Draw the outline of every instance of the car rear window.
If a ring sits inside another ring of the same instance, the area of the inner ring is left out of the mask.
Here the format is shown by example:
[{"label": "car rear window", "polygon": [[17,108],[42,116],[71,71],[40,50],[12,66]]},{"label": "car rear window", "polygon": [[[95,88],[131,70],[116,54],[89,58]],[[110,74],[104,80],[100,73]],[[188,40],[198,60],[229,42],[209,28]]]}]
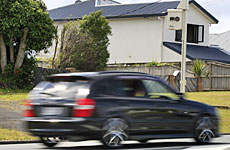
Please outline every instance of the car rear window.
[{"label": "car rear window", "polygon": [[88,79],[84,77],[63,77],[60,76],[56,77],[50,77],[46,79],[48,80],[39,83],[30,93],[30,96],[34,97],[32,98],[36,98],[36,97],[40,99],[42,98],[46,99],[52,97],[56,97],[66,99],[75,99],[78,97],[80,97],[88,95],[90,91],[90,79]]}]

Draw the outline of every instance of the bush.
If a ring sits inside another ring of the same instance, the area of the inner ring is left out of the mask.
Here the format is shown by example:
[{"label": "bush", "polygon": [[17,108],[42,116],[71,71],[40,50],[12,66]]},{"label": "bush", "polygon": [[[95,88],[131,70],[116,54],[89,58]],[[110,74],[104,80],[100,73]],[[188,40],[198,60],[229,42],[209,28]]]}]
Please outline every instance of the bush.
[{"label": "bush", "polygon": [[90,14],[89,16],[84,16],[82,20],[70,22],[66,25],[62,31],[62,35],[61,42],[60,51],[57,63],[59,68],[63,69],[72,67],[77,69],[77,71],[100,71],[104,70],[107,66],[107,62],[110,55],[108,51],[109,40],[108,36],[111,35],[111,28],[107,19],[102,16],[102,11],[98,11]]},{"label": "bush", "polygon": [[29,58],[25,57],[24,63],[23,63],[22,67],[18,69],[14,72],[14,65],[12,64],[7,64],[6,68],[5,69],[5,73],[0,73],[0,88],[17,89],[28,89],[33,87],[34,73],[36,66],[36,62],[34,58],[33,57]]}]

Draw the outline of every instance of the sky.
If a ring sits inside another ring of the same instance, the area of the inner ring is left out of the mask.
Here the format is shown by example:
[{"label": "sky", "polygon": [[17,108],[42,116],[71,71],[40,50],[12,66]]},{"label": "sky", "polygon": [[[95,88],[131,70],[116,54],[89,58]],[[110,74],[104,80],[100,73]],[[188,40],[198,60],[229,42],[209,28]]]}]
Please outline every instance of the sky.
[{"label": "sky", "polygon": [[[230,0],[195,0],[202,6],[216,18],[220,21],[219,22],[217,25],[212,25],[210,28],[210,33],[221,33],[230,30]],[[43,0],[48,8],[48,10],[71,4],[72,4],[77,0]],[[114,0],[123,3],[137,3],[154,2],[158,0],[156,0]],[[169,0],[160,0],[163,1],[171,1]]]}]

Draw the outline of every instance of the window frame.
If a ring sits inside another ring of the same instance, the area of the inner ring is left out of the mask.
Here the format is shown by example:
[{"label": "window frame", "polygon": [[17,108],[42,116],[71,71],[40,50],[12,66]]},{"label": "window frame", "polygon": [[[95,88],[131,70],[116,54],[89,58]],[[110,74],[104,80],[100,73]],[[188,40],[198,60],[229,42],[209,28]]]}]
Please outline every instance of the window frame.
[{"label": "window frame", "polygon": [[[190,43],[196,43],[196,44],[204,42],[204,25],[191,24],[187,24],[187,33],[188,33],[189,27],[197,27],[197,31],[196,35],[197,33],[196,37],[193,38],[193,41],[189,41],[188,39],[189,35],[187,34],[187,42]],[[175,41],[180,42],[182,42],[182,30],[176,30],[175,33]],[[200,40],[199,36],[201,33],[202,38]],[[201,32],[200,30],[201,27]],[[192,31],[194,32],[194,30]],[[196,33],[192,33],[194,34]]]}]

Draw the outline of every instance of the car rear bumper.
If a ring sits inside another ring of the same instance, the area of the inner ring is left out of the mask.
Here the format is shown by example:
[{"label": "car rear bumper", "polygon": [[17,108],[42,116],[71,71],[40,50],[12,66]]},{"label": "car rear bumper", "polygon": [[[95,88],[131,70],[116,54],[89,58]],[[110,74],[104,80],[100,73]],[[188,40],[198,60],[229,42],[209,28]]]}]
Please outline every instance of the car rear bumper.
[{"label": "car rear bumper", "polygon": [[47,119],[35,117],[33,118],[26,118],[22,119],[25,125],[28,132],[35,136],[80,136],[84,135],[84,137],[97,137],[101,131],[102,121],[98,120],[94,120],[85,118],[65,118],[59,119],[61,118],[45,118]]}]

